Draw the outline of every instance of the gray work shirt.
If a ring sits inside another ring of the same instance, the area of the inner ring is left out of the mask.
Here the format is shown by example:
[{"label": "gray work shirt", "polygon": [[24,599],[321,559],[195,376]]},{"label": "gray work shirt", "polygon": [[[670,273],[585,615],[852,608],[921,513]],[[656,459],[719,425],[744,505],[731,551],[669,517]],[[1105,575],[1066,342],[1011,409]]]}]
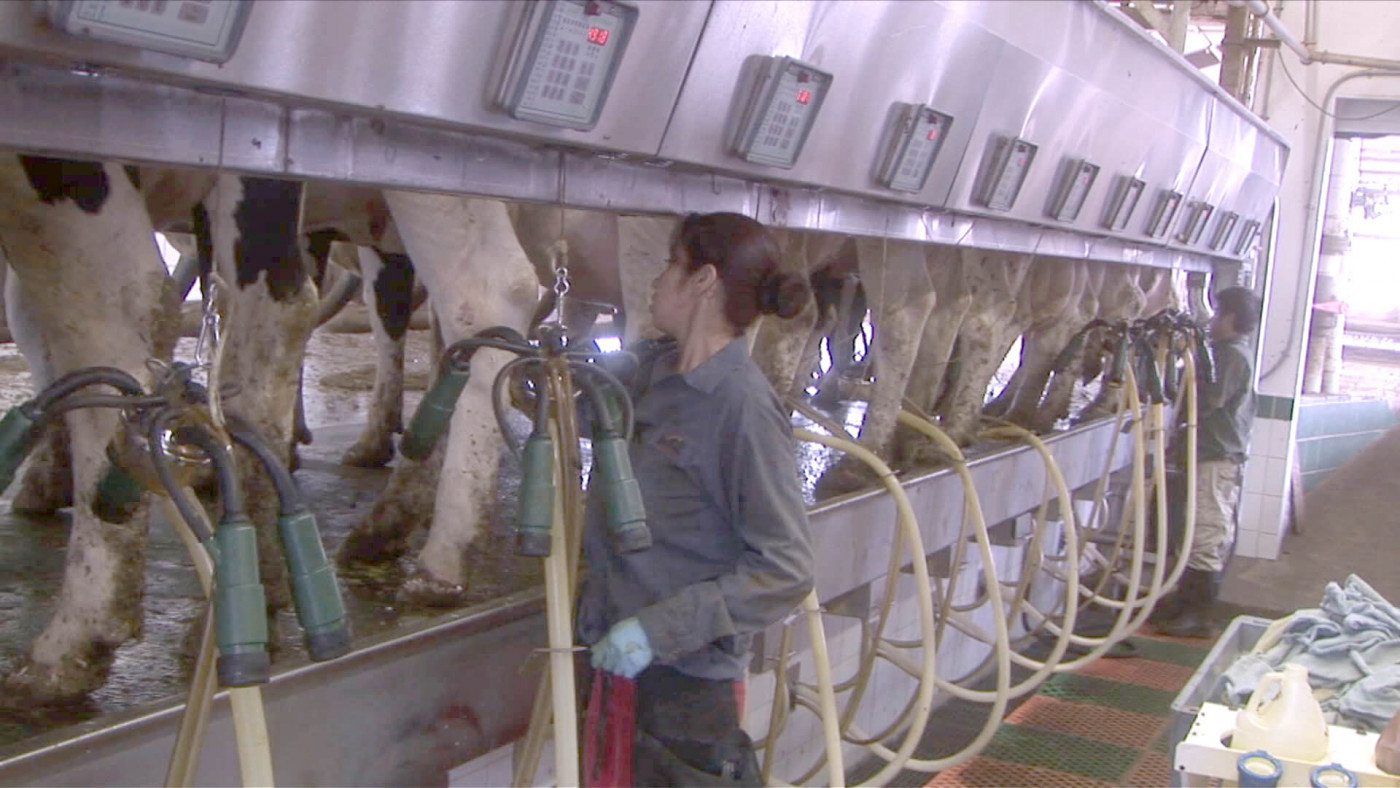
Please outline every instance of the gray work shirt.
[{"label": "gray work shirt", "polygon": [[587,569],[581,585],[576,626],[581,643],[598,642],[615,622],[634,616],[640,620],[658,662],[698,678],[741,679],[751,636],[793,612],[813,585],[813,558],[805,507],[796,470],[790,419],[768,382],[748,356],[741,336],[689,373],[675,373],[675,345],[664,348],[636,385],[635,432],[629,446],[630,460],[641,489],[654,546],[646,552],[618,554],[607,533],[600,494],[589,495],[583,546]]},{"label": "gray work shirt", "polygon": [[1215,366],[1214,382],[1199,381],[1198,389],[1200,396],[1198,419],[1198,458],[1203,461],[1228,460],[1240,463],[1246,461],[1252,425],[1256,410],[1256,394],[1254,389],[1253,349],[1248,334],[1212,344]]}]

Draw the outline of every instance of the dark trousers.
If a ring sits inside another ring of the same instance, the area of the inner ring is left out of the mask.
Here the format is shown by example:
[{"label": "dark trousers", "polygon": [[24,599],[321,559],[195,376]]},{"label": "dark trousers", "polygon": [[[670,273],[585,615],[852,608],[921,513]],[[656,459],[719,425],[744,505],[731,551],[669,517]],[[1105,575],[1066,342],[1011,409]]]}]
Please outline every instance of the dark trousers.
[{"label": "dark trousers", "polygon": [[633,782],[637,786],[761,786],[758,762],[750,739],[740,727],[736,683],[728,680],[711,680],[692,677],[666,666],[653,665],[638,676],[636,734],[633,753]]}]

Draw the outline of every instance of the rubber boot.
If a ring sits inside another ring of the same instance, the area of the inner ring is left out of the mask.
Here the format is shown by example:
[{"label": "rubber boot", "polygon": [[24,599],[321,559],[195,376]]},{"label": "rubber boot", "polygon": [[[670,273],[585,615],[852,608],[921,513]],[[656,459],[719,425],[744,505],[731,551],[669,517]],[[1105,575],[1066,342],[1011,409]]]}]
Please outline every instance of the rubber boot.
[{"label": "rubber boot", "polygon": [[1180,594],[1182,598],[1182,612],[1174,619],[1157,626],[1157,631],[1163,634],[1175,637],[1207,638],[1213,636],[1213,631],[1210,612],[1219,590],[1219,583],[1215,573],[1201,570],[1188,569],[1184,577]]},{"label": "rubber boot", "polygon": [[1188,575],[1184,572],[1176,590],[1160,600],[1148,618],[1149,624],[1160,625],[1172,621],[1179,617],[1183,612],[1185,605],[1182,592],[1186,583],[1185,579]]}]

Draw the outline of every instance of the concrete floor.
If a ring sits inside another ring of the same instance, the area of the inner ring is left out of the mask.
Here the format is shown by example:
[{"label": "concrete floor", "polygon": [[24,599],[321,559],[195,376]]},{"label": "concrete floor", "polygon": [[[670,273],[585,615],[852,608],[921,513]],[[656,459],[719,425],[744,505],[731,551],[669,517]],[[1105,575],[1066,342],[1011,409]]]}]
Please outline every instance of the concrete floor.
[{"label": "concrete floor", "polygon": [[1400,604],[1400,426],[1390,430],[1306,495],[1301,520],[1301,533],[1286,535],[1279,561],[1236,557],[1228,570],[1220,599],[1232,605],[1282,612],[1318,606],[1327,581],[1343,582],[1348,574],[1357,574],[1388,600]]}]

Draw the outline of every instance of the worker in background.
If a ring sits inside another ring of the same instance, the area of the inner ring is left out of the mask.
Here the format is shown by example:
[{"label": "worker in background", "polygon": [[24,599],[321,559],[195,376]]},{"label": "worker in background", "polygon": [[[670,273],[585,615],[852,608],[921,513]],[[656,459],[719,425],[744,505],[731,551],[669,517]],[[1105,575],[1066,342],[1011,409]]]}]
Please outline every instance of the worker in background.
[{"label": "worker in background", "polygon": [[1163,605],[1161,612],[1153,617],[1160,633],[1183,637],[1210,637],[1213,631],[1209,612],[1218,595],[1226,564],[1233,551],[1243,479],[1243,469],[1256,408],[1256,394],[1254,390],[1254,349],[1251,336],[1259,324],[1261,301],[1250,289],[1234,286],[1215,294],[1216,312],[1209,329],[1215,364],[1214,380],[1199,380],[1198,445],[1196,472],[1196,518],[1194,539],[1189,547],[1187,566],[1177,594]]},{"label": "worker in background", "polygon": [[738,683],[746,673],[751,636],[788,616],[813,587],[813,557],[797,470],[789,412],[748,354],[743,331],[762,314],[795,317],[812,299],[804,276],[778,271],[779,247],[762,224],[739,214],[690,215],[681,222],[666,269],[654,282],[650,309],[655,327],[668,338],[640,349],[634,390],[635,432],[628,451],[643,495],[653,546],[643,552],[619,553],[608,538],[600,501],[590,498],[584,537],[586,572],[579,598],[577,625],[580,641],[591,646],[595,680],[635,677],[636,717],[631,783],[637,785],[761,785],[753,744],[740,727]]}]

